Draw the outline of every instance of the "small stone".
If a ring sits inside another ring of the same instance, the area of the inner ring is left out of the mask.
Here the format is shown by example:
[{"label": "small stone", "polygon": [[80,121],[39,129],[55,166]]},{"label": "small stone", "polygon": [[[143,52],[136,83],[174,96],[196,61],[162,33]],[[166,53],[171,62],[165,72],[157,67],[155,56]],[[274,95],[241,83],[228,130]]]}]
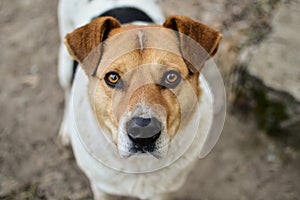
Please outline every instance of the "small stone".
[{"label": "small stone", "polygon": [[22,84],[25,86],[32,88],[36,88],[40,81],[40,77],[37,75],[28,75],[24,77],[23,76]]}]

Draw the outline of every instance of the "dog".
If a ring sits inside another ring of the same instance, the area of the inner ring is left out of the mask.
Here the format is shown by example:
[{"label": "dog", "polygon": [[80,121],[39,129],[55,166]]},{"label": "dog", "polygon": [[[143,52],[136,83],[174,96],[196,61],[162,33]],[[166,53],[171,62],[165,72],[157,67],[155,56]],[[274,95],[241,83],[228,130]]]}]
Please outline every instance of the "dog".
[{"label": "dog", "polygon": [[[61,0],[59,4],[59,19],[60,35],[62,42],[60,48],[58,70],[60,83],[65,92],[65,109],[59,135],[64,145],[71,143],[75,156],[78,165],[90,180],[94,199],[99,200],[109,199],[110,195],[116,195],[136,197],[142,199],[167,199],[170,192],[175,191],[183,185],[188,174],[197,159],[197,153],[201,148],[201,142],[205,136],[204,132],[208,132],[212,114],[212,98],[201,76],[200,71],[206,61],[216,53],[222,36],[220,32],[206,25],[184,16],[170,16],[165,21],[158,2],[149,0],[130,1],[112,0]],[[198,111],[202,114],[197,131],[199,138],[188,137],[188,132],[192,132],[191,125]],[[186,148],[182,146],[183,140],[191,143]],[[181,152],[179,156],[169,152]],[[198,142],[189,141],[193,139]]]}]

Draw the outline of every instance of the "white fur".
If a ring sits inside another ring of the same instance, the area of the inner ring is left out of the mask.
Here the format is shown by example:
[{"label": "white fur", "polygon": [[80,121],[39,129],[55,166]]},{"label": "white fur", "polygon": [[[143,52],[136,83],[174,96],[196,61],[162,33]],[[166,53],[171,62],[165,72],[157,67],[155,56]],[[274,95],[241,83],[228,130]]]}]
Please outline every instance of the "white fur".
[{"label": "white fur", "polygon": [[[84,130],[86,134],[93,133],[99,130],[88,100],[87,85],[88,79],[82,70],[78,70],[74,83],[76,90],[71,92],[71,82],[73,61],[68,54],[65,45],[61,43],[59,57],[59,67],[58,71],[60,84],[65,90],[65,98],[66,100],[64,117],[59,134],[64,144],[67,144],[71,140],[72,145],[76,160],[78,165],[90,180],[95,200],[103,200],[107,199],[107,194],[111,194],[133,196],[143,199],[164,199],[167,193],[177,190],[183,185],[188,174],[196,160],[209,130],[212,118],[212,97],[204,79],[201,78],[203,93],[200,103],[201,122],[199,122],[198,133],[194,141],[181,157],[166,167],[147,173],[130,173],[112,168],[102,162],[89,151],[82,139],[78,131]],[[99,15],[109,9],[119,6],[129,5],[134,6],[142,10],[150,16],[156,23],[161,24],[164,19],[161,10],[155,2],[150,0],[94,0],[90,2],[87,0],[60,0],[58,14],[59,12],[59,24],[61,41],[67,33],[71,32],[76,28],[90,22],[92,18]],[[123,160],[116,153],[116,148],[107,144],[96,144],[106,150],[103,154],[103,159],[111,163],[116,163],[122,165]],[[142,159],[132,158],[131,163],[136,167],[142,167],[146,161]],[[172,144],[173,151],[177,150],[181,143],[175,140]],[[82,123],[88,122],[92,123],[91,126],[78,127]],[[76,117],[76,112],[86,113],[86,116]],[[73,102],[74,99],[72,95],[75,91],[77,100]]]}]

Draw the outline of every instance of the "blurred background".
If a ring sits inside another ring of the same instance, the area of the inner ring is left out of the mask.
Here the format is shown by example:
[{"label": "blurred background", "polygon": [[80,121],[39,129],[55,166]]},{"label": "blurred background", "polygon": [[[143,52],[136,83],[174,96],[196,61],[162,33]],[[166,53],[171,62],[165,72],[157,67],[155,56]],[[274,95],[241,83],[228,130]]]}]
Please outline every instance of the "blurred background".
[{"label": "blurred background", "polygon": [[[267,200],[300,199],[300,41],[299,37],[300,27],[300,0],[263,0],[259,1],[245,0],[215,0],[211,1],[189,0],[182,1],[170,0],[162,0],[162,6],[166,15],[186,15],[221,30],[223,37],[215,60],[224,78],[228,99],[228,112],[223,132],[215,148],[205,159],[199,160],[183,188],[171,196],[174,200],[203,200],[207,199],[218,200],[244,200],[262,199]],[[0,110],[1,114],[0,125],[0,200],[21,199],[68,199],[75,200],[92,199],[88,181],[81,171],[76,166],[71,148],[62,147],[58,139],[57,134],[64,106],[63,93],[58,83],[57,72],[57,58],[59,42],[57,20],[57,0],[0,0]]]}]

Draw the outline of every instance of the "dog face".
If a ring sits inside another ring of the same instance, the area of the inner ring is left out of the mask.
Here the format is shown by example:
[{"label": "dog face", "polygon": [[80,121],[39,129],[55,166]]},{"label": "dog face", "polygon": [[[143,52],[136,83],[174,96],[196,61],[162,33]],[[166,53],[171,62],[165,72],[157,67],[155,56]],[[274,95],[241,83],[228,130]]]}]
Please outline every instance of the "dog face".
[{"label": "dog face", "polygon": [[[66,37],[66,44],[70,53],[82,66],[89,78],[89,97],[95,114],[101,127],[105,128],[111,134],[112,138],[118,149],[120,156],[127,157],[144,153],[149,153],[157,158],[166,155],[168,148],[180,127],[187,123],[192,115],[201,93],[199,81],[199,70],[205,62],[199,62],[198,66],[191,65],[182,55],[190,53],[189,48],[182,37],[178,35],[177,31],[189,36],[202,46],[207,53],[202,59],[202,61],[215,54],[221,37],[218,31],[185,17],[174,16],[167,19],[163,26],[154,25],[145,27],[128,25],[122,27],[114,18],[106,17],[96,19],[91,23],[74,31]],[[118,54],[120,46],[125,46],[127,50]],[[196,100],[190,97],[196,95]],[[152,46],[159,48],[148,48]],[[172,49],[171,52],[165,49]]]}]

